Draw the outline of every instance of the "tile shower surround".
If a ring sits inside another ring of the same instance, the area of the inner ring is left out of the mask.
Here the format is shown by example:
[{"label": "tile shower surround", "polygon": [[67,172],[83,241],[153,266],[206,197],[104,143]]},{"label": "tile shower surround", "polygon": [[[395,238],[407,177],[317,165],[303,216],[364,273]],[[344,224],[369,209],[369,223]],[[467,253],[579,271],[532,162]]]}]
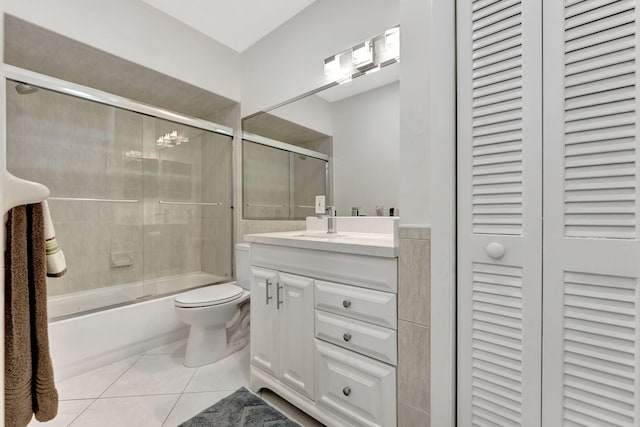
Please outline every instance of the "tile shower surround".
[{"label": "tile shower surround", "polygon": [[[54,296],[145,280],[145,293],[153,292],[153,278],[202,271],[218,275],[231,275],[231,231],[220,234],[219,230],[231,230],[231,212],[220,207],[159,205],[157,200],[192,200],[221,201],[228,207],[231,203],[231,166],[232,146],[228,137],[101,104],[91,102],[41,89],[34,94],[23,96],[16,93],[13,82],[7,82],[7,161],[9,170],[18,176],[47,184],[53,196],[122,199],[137,199],[142,203],[70,202],[50,200],[50,206],[58,239],[65,254],[69,268],[64,277],[49,281],[49,295]],[[190,138],[188,143],[170,149],[156,150],[156,137],[174,129]],[[111,252],[130,252],[133,261],[131,267],[111,268]]]}]

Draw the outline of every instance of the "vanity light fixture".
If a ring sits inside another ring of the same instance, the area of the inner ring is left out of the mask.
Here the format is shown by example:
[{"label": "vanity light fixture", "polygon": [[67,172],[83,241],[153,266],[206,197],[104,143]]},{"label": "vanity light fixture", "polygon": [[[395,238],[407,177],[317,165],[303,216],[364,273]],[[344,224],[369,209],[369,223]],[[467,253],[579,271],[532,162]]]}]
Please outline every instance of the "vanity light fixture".
[{"label": "vanity light fixture", "polygon": [[373,46],[372,41],[368,40],[357,45],[352,48],[352,60],[354,65],[359,71],[363,72],[373,67],[374,65],[374,57]]},{"label": "vanity light fixture", "polygon": [[344,51],[333,55],[324,59],[324,73],[330,84],[343,84],[348,82],[357,77],[375,72],[388,65],[399,62],[400,58],[400,26],[397,25]]},{"label": "vanity light fixture", "polygon": [[325,76],[335,76],[339,74],[340,68],[340,53],[332,56],[325,59],[324,62],[324,72]]},{"label": "vanity light fixture", "polygon": [[394,58],[399,59],[400,53],[400,33],[399,28],[400,27],[396,26],[385,31],[384,37],[385,45],[384,47],[386,55],[390,56]]}]

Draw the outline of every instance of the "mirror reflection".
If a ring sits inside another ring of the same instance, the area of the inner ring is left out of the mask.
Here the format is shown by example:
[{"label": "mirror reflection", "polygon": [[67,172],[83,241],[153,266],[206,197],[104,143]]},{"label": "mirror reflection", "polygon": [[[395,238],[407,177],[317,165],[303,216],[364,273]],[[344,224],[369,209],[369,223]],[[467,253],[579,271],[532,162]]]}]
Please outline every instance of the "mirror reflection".
[{"label": "mirror reflection", "polygon": [[[363,75],[344,84],[337,85],[303,97],[277,108],[245,118],[243,122],[243,131],[328,155],[326,202],[336,206],[337,215],[398,216],[399,128],[399,63],[395,63],[372,73]],[[296,156],[288,156],[244,140],[243,145],[244,219],[300,219],[313,214],[313,196],[321,193],[320,166]],[[297,163],[297,180],[286,174],[293,162]],[[284,190],[286,186],[293,190],[288,193]],[[246,206],[255,204],[269,206]]]},{"label": "mirror reflection", "polygon": [[301,220],[314,213],[314,201],[316,195],[326,195],[327,191],[328,167],[328,160],[314,157],[312,152],[305,154],[250,141],[245,139],[243,145],[244,219],[282,219]]}]

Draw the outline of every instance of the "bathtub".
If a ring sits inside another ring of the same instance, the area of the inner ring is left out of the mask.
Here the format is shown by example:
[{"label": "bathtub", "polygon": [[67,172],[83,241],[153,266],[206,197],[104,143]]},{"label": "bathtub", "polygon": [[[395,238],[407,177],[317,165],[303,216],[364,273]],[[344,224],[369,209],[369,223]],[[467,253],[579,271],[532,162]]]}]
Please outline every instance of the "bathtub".
[{"label": "bathtub", "polygon": [[[188,326],[177,319],[175,313],[173,300],[174,295],[165,296],[61,319],[55,319],[56,314],[90,310],[106,304],[119,304],[142,296],[142,281],[93,291],[71,294],[48,299],[50,346],[56,381],[75,376],[171,342],[188,337]],[[157,294],[164,294],[229,279],[205,273],[192,273],[183,275],[158,279],[150,285],[156,286]]]}]

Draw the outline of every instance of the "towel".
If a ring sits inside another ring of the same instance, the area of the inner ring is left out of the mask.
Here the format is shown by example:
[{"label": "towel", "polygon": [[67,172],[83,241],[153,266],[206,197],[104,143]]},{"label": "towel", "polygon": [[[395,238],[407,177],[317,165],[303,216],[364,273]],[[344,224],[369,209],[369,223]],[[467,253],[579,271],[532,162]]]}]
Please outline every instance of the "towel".
[{"label": "towel", "polygon": [[20,427],[28,424],[34,413],[37,420],[46,421],[53,419],[57,415],[58,397],[54,382],[52,365],[49,351],[46,297],[46,271],[43,207],[41,204],[15,207],[8,213],[5,259],[5,425]]},{"label": "towel", "polygon": [[43,209],[44,221],[44,237],[46,244],[46,272],[48,277],[61,277],[67,270],[66,262],[64,254],[58,245],[56,238],[55,231],[51,217],[47,201],[42,202]]}]

